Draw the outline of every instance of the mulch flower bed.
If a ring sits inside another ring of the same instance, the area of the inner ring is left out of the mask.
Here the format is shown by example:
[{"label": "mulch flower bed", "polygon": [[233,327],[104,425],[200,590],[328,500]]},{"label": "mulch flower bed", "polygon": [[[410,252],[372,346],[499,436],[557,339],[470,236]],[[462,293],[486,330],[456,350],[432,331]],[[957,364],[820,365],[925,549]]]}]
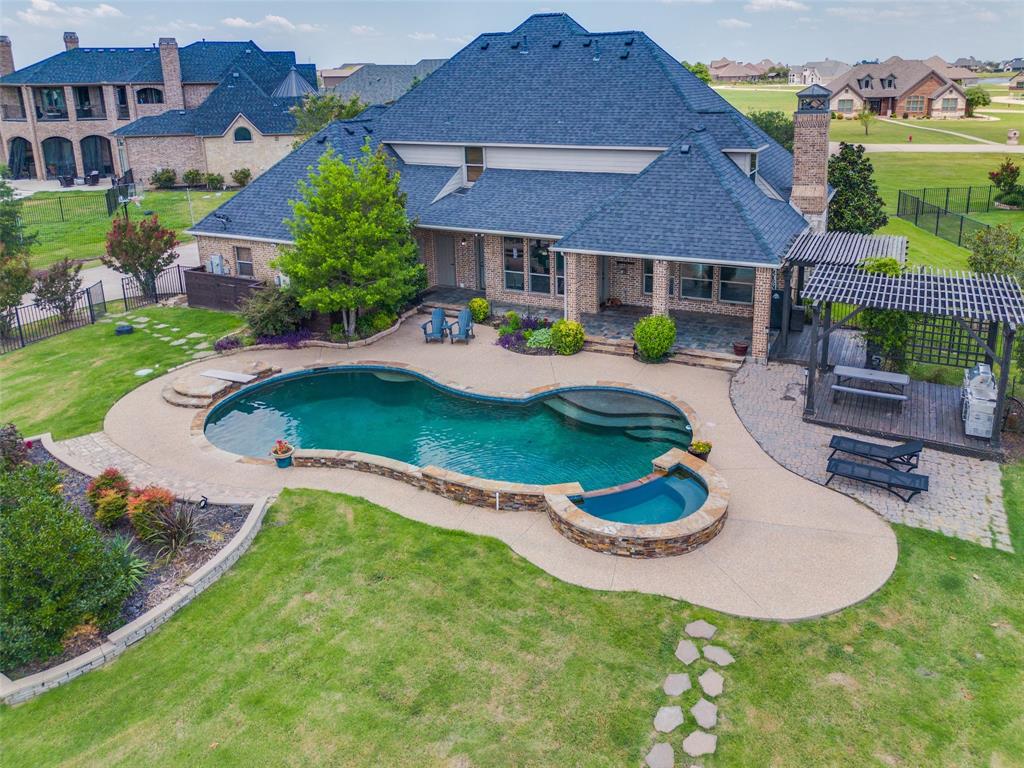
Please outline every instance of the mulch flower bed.
[{"label": "mulch flower bed", "polygon": [[[544,318],[526,315],[520,319],[520,326],[517,330],[499,336],[496,344],[504,349],[520,354],[539,356],[549,356],[556,353],[551,347],[528,347],[527,331],[532,332],[536,330],[550,328],[552,323]],[[506,322],[504,317],[493,318],[491,325],[500,332]]]},{"label": "mulch flower bed", "polygon": [[[62,463],[51,455],[40,443],[35,442],[29,451],[28,459],[32,464],[55,463],[61,471],[63,496],[107,539],[119,534],[131,537],[135,543],[136,555],[150,563],[150,570],[137,590],[128,597],[121,611],[119,627],[129,623],[155,606],[180,588],[185,578],[208,561],[229,542],[242,526],[251,508],[247,505],[208,504],[206,509],[197,511],[197,539],[171,560],[159,559],[154,549],[136,537],[127,518],[110,528],[97,524],[91,505],[86,500],[86,490],[91,478]],[[44,660],[39,660],[7,672],[9,678],[18,679],[58,665],[102,644],[107,636],[91,627],[84,627],[66,640],[63,653]]]}]

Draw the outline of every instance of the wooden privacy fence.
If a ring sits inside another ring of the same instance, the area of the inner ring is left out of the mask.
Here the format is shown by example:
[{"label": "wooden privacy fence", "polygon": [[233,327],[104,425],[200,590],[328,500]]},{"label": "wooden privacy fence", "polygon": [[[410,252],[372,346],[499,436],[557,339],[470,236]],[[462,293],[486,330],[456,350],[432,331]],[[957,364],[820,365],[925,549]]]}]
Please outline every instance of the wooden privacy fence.
[{"label": "wooden privacy fence", "polygon": [[237,311],[245,300],[254,292],[267,287],[262,282],[249,278],[207,272],[203,266],[183,270],[185,289],[189,307],[199,307],[225,311]]}]

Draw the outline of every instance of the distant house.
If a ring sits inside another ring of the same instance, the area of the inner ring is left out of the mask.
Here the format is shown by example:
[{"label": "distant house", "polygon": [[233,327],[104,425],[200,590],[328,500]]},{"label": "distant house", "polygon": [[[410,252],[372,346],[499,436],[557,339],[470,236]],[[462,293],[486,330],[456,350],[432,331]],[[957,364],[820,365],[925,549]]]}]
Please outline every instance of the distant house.
[{"label": "distant house", "polygon": [[932,63],[920,60],[905,60],[895,56],[876,64],[859,64],[826,85],[832,92],[832,109],[846,116],[852,116],[866,107],[874,113],[885,116],[897,116],[943,118],[962,118],[966,113],[966,97],[962,86],[947,75],[948,67],[938,68]]},{"label": "distant house", "polygon": [[1000,70],[1006,72],[1017,72],[1024,71],[1024,57],[1016,57],[1002,62],[1000,66]]},{"label": "distant house", "polygon": [[333,90],[345,99],[358,96],[361,102],[368,105],[387,104],[395,101],[410,89],[415,82],[423,80],[444,63],[446,59],[423,59],[415,64],[401,65],[365,64],[335,86]]},{"label": "distant house", "polygon": [[960,57],[955,60],[952,66],[969,70],[973,72],[986,71],[988,67],[985,62],[979,60],[972,56],[968,57]]},{"label": "distant house", "polygon": [[1024,70],[1011,77],[1009,81],[1009,89],[1012,94],[1020,94],[1024,93]]},{"label": "distant house", "polygon": [[713,82],[749,82],[765,78],[770,69],[780,66],[769,59],[763,59],[757,64],[733,61],[727,58],[722,58],[711,62],[709,69]]},{"label": "distant house", "polygon": [[950,80],[962,86],[974,85],[978,83],[978,78],[975,72],[969,69],[955,65],[951,65],[939,56],[933,56],[924,60],[924,63],[932,67],[937,71],[941,72]]},{"label": "distant house", "polygon": [[346,63],[338,67],[319,70],[318,73],[322,86],[326,90],[330,90],[334,88],[351,75],[366,64],[364,63]]},{"label": "distant house", "polygon": [[850,65],[841,61],[828,59],[821,61],[810,61],[802,65],[790,67],[789,80],[790,84],[807,86],[808,85],[823,84],[835,79],[851,69]]}]

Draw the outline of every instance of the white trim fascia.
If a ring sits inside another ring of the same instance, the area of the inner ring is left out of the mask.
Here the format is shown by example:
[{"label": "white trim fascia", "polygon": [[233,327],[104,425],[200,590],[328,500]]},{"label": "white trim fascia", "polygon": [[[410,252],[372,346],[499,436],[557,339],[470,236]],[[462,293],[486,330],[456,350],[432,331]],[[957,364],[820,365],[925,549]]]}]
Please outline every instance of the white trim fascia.
[{"label": "white trim fascia", "polygon": [[428,141],[395,140],[381,138],[381,143],[392,145],[399,145],[403,144],[437,146],[454,146],[463,147],[468,146],[525,148],[560,149],[618,150],[624,150],[650,152],[664,152],[668,147],[624,145],[590,145],[556,144],[507,143],[495,142],[479,142],[457,141],[448,142]]},{"label": "white trim fascia", "polygon": [[647,254],[617,252],[583,249],[572,247],[559,247],[557,243],[551,246],[550,250],[566,253],[576,253],[585,255],[606,256],[616,258],[651,259],[662,260],[683,263],[708,264],[718,266],[734,266],[756,268],[780,269],[781,264],[770,264],[762,262],[748,262],[736,260],[706,259],[666,256]]},{"label": "white trim fascia", "polygon": [[755,148],[745,147],[747,148],[722,148],[720,151],[724,153],[750,153],[757,154],[769,147],[769,144],[764,144]]},{"label": "white trim fascia", "polygon": [[216,233],[187,229],[184,233],[197,237],[208,237],[221,239],[240,240],[246,240],[286,245],[294,245],[294,241],[254,236],[244,234]]},{"label": "white trim fascia", "polygon": [[530,238],[544,240],[556,241],[563,235],[544,234],[499,230],[441,225],[430,225],[417,222],[413,224],[414,228],[436,231],[449,231],[462,232],[476,234],[486,234]]}]

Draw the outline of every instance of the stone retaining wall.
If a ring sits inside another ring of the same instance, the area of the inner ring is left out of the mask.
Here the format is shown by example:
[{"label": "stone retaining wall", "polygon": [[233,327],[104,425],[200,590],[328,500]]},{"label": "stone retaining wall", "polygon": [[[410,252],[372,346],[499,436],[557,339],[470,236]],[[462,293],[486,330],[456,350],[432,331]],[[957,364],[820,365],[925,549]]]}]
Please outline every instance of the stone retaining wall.
[{"label": "stone retaining wall", "polygon": [[188,576],[176,592],[136,619],[108,635],[107,640],[101,645],[57,666],[15,681],[0,674],[0,701],[9,705],[20,703],[66,683],[75,678],[118,657],[124,650],[155,630],[214,582],[248,549],[260,529],[270,498],[264,497],[255,502],[242,526],[229,543],[205,564]]}]

